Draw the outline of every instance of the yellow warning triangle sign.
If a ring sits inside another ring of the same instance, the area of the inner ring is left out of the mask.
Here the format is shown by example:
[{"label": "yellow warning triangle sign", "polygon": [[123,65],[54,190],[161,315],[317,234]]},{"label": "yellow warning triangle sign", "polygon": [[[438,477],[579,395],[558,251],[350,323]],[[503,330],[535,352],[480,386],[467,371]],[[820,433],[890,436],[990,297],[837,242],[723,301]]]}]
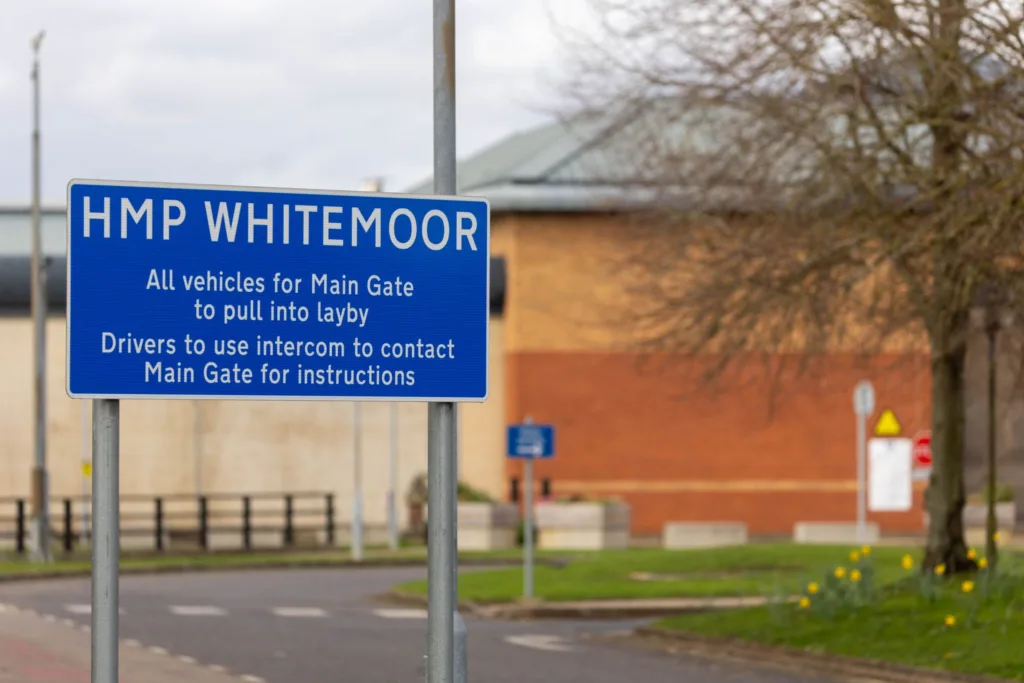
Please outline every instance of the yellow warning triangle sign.
[{"label": "yellow warning triangle sign", "polygon": [[883,437],[892,437],[900,435],[902,428],[894,412],[890,409],[885,409],[880,416],[875,426],[874,431],[875,435]]}]

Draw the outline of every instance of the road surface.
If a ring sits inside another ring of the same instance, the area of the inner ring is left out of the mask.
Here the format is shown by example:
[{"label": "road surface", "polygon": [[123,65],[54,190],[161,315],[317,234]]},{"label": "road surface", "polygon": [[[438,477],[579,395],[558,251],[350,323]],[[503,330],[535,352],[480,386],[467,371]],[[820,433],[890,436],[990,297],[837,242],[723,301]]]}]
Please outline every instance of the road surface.
[{"label": "road surface", "polygon": [[[425,568],[383,569],[268,570],[245,572],[126,576],[121,579],[121,634],[124,644],[204,668],[240,676],[250,683],[418,683],[424,680],[425,611],[387,605],[374,598],[396,583],[425,576]],[[555,621],[507,622],[468,618],[470,681],[490,683],[690,683],[810,683],[813,679],[780,672],[752,671],[738,664],[720,664],[594,641],[591,634],[632,628],[636,622]],[[90,582],[86,578],[0,585],[0,603],[31,611],[81,631],[89,624]]]}]

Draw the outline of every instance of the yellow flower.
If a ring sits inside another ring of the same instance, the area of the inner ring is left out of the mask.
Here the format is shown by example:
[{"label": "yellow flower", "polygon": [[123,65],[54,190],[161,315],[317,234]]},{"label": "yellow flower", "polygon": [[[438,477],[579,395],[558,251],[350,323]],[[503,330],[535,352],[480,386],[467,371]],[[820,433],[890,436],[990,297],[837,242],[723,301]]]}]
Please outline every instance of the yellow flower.
[{"label": "yellow flower", "polygon": [[799,607],[802,609],[806,609],[810,604],[810,600],[806,597],[802,597],[799,602]]},{"label": "yellow flower", "polygon": [[858,569],[853,569],[850,574],[850,580],[855,583],[860,581],[862,577],[861,573]]},{"label": "yellow flower", "polygon": [[910,570],[913,566],[914,562],[912,556],[909,554],[905,554],[901,561],[902,568],[906,570]]},{"label": "yellow flower", "polygon": [[934,571],[936,575],[943,575],[945,572],[945,565],[941,563],[935,567]]},{"label": "yellow flower", "polygon": [[807,589],[808,593],[812,595],[818,593],[819,589],[819,584],[815,582],[808,583]]},{"label": "yellow flower", "polygon": [[1000,532],[996,531],[993,535],[993,542],[998,543],[1000,539]]},{"label": "yellow flower", "polygon": [[967,554],[967,558],[973,560],[977,558],[977,553],[975,549],[972,548],[968,550]]},{"label": "yellow flower", "polygon": [[955,626],[956,622],[956,618],[952,615],[947,615],[944,620],[945,626],[950,627]]},{"label": "yellow flower", "polygon": [[853,562],[858,562],[860,559],[860,554],[856,551],[854,551],[850,553],[849,557],[852,563]]},{"label": "yellow flower", "polygon": [[837,567],[834,572],[834,576],[838,579],[844,578],[846,574],[846,571],[844,567]]},{"label": "yellow flower", "polygon": [[861,549],[861,555],[865,557],[869,556],[871,552],[871,548],[868,546],[863,546]]},{"label": "yellow flower", "polygon": [[983,557],[978,560],[978,567],[982,569],[984,569],[988,566],[988,562],[986,557]]},{"label": "yellow flower", "polygon": [[961,586],[963,592],[968,593],[972,592],[974,588],[974,582],[969,580],[964,580]]}]

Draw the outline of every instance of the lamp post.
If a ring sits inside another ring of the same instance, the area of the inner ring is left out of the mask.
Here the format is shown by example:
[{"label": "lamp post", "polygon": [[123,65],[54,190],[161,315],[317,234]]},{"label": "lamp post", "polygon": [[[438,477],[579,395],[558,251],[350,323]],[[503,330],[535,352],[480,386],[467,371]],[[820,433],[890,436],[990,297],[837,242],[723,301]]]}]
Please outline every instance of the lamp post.
[{"label": "lamp post", "polygon": [[997,464],[996,449],[997,419],[997,387],[996,383],[997,363],[997,344],[999,331],[1008,324],[1007,298],[994,283],[987,283],[982,289],[983,312],[984,316],[983,325],[987,340],[988,384],[987,388],[988,420],[987,428],[988,436],[987,464],[986,533],[985,551],[989,567],[994,571],[998,558],[998,548],[996,542],[997,525],[996,508]]},{"label": "lamp post", "polygon": [[30,293],[34,332],[34,463],[32,471],[33,533],[32,555],[36,561],[49,562],[51,558],[46,459],[46,388],[45,327],[47,302],[45,263],[41,242],[40,191],[40,103],[39,52],[45,32],[41,31],[32,39],[33,63],[31,76],[33,83],[32,178],[32,204],[31,211],[32,233],[31,284]]}]

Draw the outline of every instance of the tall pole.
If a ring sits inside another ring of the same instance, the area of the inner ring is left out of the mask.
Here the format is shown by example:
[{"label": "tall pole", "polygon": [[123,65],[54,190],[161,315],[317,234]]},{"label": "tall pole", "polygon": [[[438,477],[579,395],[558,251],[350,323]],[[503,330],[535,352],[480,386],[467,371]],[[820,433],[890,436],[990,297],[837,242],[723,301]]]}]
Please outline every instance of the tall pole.
[{"label": "tall pole", "polygon": [[[428,621],[427,646],[428,660],[426,683],[454,683],[454,637],[457,585],[456,522],[457,511],[455,434],[457,429],[455,403],[428,403]],[[433,0],[433,110],[434,192],[438,195],[455,195],[457,191],[456,181],[455,54],[455,0]]]},{"label": "tall pole", "polygon": [[93,505],[91,624],[91,683],[118,683],[119,593],[119,425],[120,405],[118,400],[101,399],[93,402],[93,455],[94,469],[92,481]]},{"label": "tall pole", "polygon": [[41,245],[40,200],[40,85],[39,52],[45,32],[41,31],[32,41],[33,57],[32,79],[33,83],[32,181],[32,257],[31,304],[34,326],[34,466],[32,472],[33,532],[34,545],[32,553],[36,561],[49,562],[51,558],[48,506],[48,486],[46,466],[46,425],[45,348],[46,292],[45,265]]},{"label": "tall pole", "polygon": [[[82,539],[90,538],[89,530],[90,526],[88,505],[90,482],[93,476],[91,472],[90,437],[90,414],[88,401],[82,399],[81,404],[81,462],[82,466],[81,479],[81,511],[80,518]],[[88,463],[90,467],[90,477],[85,476],[85,468]]]},{"label": "tall pole", "polygon": [[[534,584],[533,567],[534,563],[533,556],[533,496],[534,490],[533,459],[535,455],[529,454],[524,463],[524,539],[523,543],[524,551],[524,582],[523,586],[524,598],[529,599],[533,597]],[[528,415],[525,419],[525,424],[529,425],[534,422]]]},{"label": "tall pole", "polygon": [[867,458],[866,449],[866,427],[867,415],[857,415],[857,510],[856,533],[859,544],[864,544],[866,540],[866,463]]},{"label": "tall pole", "polygon": [[993,314],[987,327],[988,341],[988,424],[988,488],[986,526],[986,555],[991,571],[996,568],[998,551],[995,536],[997,530],[995,510],[996,502],[996,423],[996,348],[998,325],[997,320]]},{"label": "tall pole", "polygon": [[396,498],[397,492],[398,444],[398,415],[397,404],[392,402],[389,408],[390,435],[389,452],[389,486],[387,496],[387,504],[389,547],[393,551],[398,549],[399,541]]},{"label": "tall pole", "polygon": [[351,548],[352,558],[356,561],[362,560],[363,554],[363,530],[362,479],[361,405],[358,401],[353,404],[354,408],[353,419],[353,496],[352,539]]}]

